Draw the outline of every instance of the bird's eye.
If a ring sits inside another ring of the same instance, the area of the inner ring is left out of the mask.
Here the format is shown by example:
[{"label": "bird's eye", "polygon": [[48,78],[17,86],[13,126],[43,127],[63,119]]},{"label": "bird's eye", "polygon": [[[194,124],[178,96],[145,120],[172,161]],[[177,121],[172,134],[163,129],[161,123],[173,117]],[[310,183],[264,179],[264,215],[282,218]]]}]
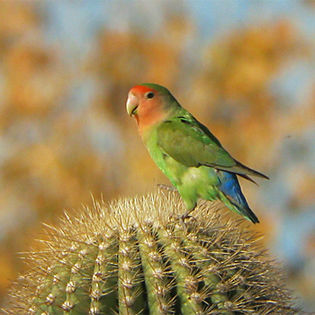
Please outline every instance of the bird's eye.
[{"label": "bird's eye", "polygon": [[146,96],[147,99],[152,99],[154,97],[154,93],[152,92],[147,92],[145,96]]}]

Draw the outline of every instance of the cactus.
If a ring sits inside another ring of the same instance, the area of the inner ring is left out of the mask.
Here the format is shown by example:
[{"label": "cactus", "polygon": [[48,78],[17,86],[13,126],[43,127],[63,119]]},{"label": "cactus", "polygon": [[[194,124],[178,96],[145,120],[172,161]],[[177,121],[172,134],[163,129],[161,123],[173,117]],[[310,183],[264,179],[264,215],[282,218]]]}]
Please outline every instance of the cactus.
[{"label": "cactus", "polygon": [[159,191],[149,195],[132,199],[119,200],[108,205],[95,202],[91,209],[85,208],[76,215],[71,216],[66,214],[61,220],[60,228],[48,227],[48,237],[40,251],[35,251],[27,254],[32,267],[28,274],[21,276],[12,288],[10,300],[5,311],[10,314],[179,314],[242,314],[246,313],[259,314],[296,314],[296,310],[292,307],[292,301],[284,286],[278,269],[258,242],[256,233],[240,228],[240,222],[225,220],[218,205],[209,202],[199,205],[193,213],[194,217],[183,222],[177,218],[186,211],[176,192]]}]

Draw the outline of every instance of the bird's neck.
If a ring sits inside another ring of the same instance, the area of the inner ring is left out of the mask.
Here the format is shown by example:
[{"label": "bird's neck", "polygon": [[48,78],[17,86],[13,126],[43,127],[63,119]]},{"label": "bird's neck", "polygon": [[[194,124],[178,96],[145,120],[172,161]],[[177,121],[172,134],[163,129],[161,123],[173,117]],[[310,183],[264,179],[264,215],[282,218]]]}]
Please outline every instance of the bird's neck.
[{"label": "bird's neck", "polygon": [[147,108],[141,109],[136,117],[137,122],[138,124],[139,132],[142,137],[144,137],[146,133],[150,133],[150,131],[156,128],[162,123],[166,120],[176,115],[181,108],[180,106],[174,106],[174,103],[169,106],[156,106],[153,111],[152,108],[148,110],[145,109]]},{"label": "bird's neck", "polygon": [[155,112],[142,113],[141,115],[137,115],[136,118],[138,125],[140,135],[143,137],[153,129],[155,128],[163,122],[168,117],[168,113],[164,111],[153,111]]}]

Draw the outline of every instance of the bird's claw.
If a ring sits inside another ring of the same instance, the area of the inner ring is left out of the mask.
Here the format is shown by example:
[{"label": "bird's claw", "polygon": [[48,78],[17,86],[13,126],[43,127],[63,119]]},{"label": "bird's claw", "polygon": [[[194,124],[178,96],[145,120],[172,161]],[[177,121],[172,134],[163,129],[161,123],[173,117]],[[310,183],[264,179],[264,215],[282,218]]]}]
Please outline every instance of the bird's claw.
[{"label": "bird's claw", "polygon": [[189,219],[194,217],[188,213],[186,213],[184,214],[179,216],[179,220],[183,221],[184,223],[186,219]]},{"label": "bird's claw", "polygon": [[185,228],[186,228],[186,224],[187,220],[196,220],[193,216],[188,213],[184,213],[186,214],[178,215],[173,215],[170,217],[173,222],[178,222]]},{"label": "bird's claw", "polygon": [[174,192],[177,191],[174,187],[164,184],[157,184],[158,188],[161,189],[168,191]]}]

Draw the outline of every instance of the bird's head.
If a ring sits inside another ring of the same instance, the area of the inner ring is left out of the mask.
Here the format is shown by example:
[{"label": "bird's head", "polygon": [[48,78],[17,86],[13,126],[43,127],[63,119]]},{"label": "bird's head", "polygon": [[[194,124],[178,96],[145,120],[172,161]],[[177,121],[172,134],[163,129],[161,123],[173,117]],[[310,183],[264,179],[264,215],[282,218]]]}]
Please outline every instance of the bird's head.
[{"label": "bird's head", "polygon": [[140,129],[140,131],[161,121],[165,119],[168,114],[170,108],[174,106],[173,102],[177,103],[173,96],[171,94],[166,88],[159,85],[150,83],[145,83],[147,84],[136,85],[129,91],[126,106],[127,111],[130,116],[134,116],[136,119]]}]

